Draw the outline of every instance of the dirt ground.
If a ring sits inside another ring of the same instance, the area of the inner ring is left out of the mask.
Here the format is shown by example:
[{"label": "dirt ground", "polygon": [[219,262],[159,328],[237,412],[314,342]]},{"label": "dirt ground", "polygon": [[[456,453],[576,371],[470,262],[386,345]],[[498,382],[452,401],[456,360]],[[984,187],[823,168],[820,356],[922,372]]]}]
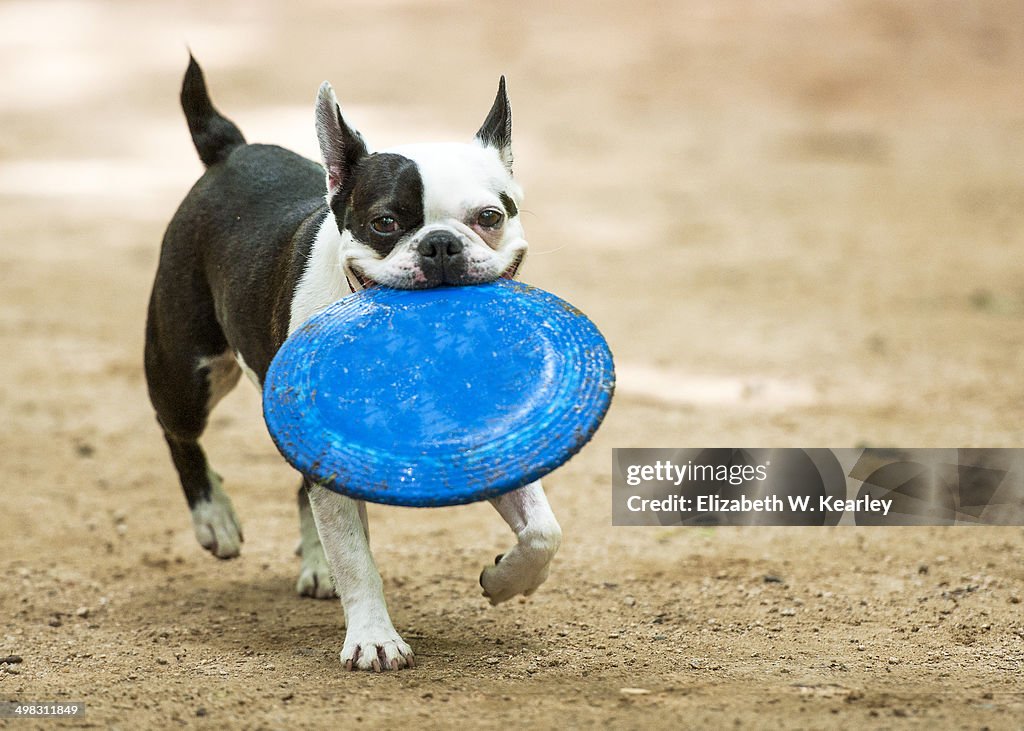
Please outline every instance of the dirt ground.
[{"label": "dirt ground", "polygon": [[[1024,6],[1017,2],[881,2],[877,0],[701,3],[237,2],[0,2],[0,385],[0,656],[20,655],[21,663],[0,662],[0,700],[85,700],[87,716],[63,725],[100,728],[318,728],[350,724],[485,727],[1022,728],[1024,720],[1024,529],[782,529],[612,528],[611,447],[1021,446],[1024,396]],[[220,563],[200,549],[146,395],[141,366],[144,312],[164,224],[201,170],[176,101],[188,44],[205,66],[216,102],[253,139],[316,154],[311,101],[325,77],[372,145],[469,137],[485,116],[499,73],[507,73],[514,111],[517,175],[527,192],[524,216],[533,252],[522,277],[575,303],[602,328],[616,353],[621,383],[608,418],[590,447],[545,481],[566,537],[549,581],[533,598],[490,608],[476,585],[480,568],[513,539],[488,505],[429,510],[371,507],[371,532],[395,624],[417,652],[417,670],[375,675],[343,672],[337,660],[344,632],[338,603],[296,597],[294,478],[265,434],[256,391],[244,382],[216,411],[205,443],[245,525],[243,557]],[[58,722],[0,721],[0,727],[45,728]]]}]

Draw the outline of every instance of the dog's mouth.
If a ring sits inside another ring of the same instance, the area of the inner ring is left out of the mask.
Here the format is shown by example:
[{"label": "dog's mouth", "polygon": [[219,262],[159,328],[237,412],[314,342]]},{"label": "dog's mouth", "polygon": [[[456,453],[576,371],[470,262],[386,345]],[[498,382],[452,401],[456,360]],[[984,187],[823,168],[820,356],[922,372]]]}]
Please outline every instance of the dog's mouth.
[{"label": "dog's mouth", "polygon": [[[377,285],[378,283],[355,267],[350,265],[346,270],[345,275],[350,289],[354,292],[364,289],[368,289]],[[354,279],[357,286],[352,285]]]},{"label": "dog's mouth", "polygon": [[515,278],[522,263],[525,257],[525,252],[520,252],[509,266],[500,276],[500,278],[513,279]]},{"label": "dog's mouth", "polygon": [[[372,288],[378,286],[379,283],[361,271],[354,265],[345,266],[345,276],[350,289],[353,292]],[[501,274],[498,278],[513,279],[516,277],[525,257],[525,252],[519,252],[511,263]]]}]

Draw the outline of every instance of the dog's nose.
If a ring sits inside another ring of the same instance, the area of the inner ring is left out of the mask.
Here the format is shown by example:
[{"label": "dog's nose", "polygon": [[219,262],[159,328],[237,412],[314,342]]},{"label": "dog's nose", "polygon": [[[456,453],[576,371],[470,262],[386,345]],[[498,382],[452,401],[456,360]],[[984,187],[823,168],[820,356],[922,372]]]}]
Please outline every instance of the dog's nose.
[{"label": "dog's nose", "polygon": [[418,246],[418,251],[422,257],[432,259],[438,257],[444,259],[454,257],[463,251],[463,243],[459,238],[447,231],[435,231],[428,234],[423,238]]}]

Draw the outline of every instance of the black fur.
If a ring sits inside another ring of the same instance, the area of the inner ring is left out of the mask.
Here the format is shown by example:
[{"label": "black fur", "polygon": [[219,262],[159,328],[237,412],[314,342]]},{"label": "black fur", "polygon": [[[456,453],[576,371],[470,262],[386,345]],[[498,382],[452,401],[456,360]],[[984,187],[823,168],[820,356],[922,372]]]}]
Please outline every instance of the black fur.
[{"label": "black fur", "polygon": [[512,166],[511,146],[512,134],[512,117],[511,108],[506,91],[505,77],[501,76],[496,96],[488,115],[476,136],[485,146],[493,147],[500,152],[510,171]]},{"label": "black fur", "polygon": [[515,217],[518,213],[518,209],[512,198],[507,193],[501,191],[499,198],[502,203],[509,218]]},{"label": "black fur", "polygon": [[212,109],[199,66],[191,59],[183,84],[182,103],[197,151],[208,169],[187,194],[165,232],[147,317],[145,367],[150,397],[162,426],[190,508],[209,497],[211,488],[207,461],[198,441],[208,421],[209,369],[199,367],[202,359],[221,355],[230,350],[239,353],[262,381],[273,355],[287,336],[292,295],[303,272],[318,229],[328,214],[324,168],[281,147],[246,144],[236,126]]},{"label": "black fur", "polygon": [[180,96],[181,102],[195,146],[203,163],[208,167],[224,160],[234,146],[245,144],[245,140],[239,129],[216,110],[209,99],[202,70],[190,53],[190,60],[185,76]]},{"label": "black fur", "polygon": [[322,157],[327,167],[328,185],[332,199],[346,199],[350,193],[354,175],[360,163],[367,154],[367,148],[361,136],[346,123],[329,85],[325,82],[318,95],[316,110],[318,138]]},{"label": "black fur", "polygon": [[[273,356],[288,335],[292,301],[320,228],[332,212],[341,233],[346,232],[385,256],[406,236],[420,229],[424,222],[423,181],[415,162],[398,154],[369,154],[359,133],[347,126],[328,86],[322,88],[317,104],[319,142],[331,175],[318,164],[277,146],[247,144],[238,128],[213,108],[199,64],[191,57],[182,85],[181,102],[195,146],[207,169],[185,197],[166,230],[150,302],[146,329],[145,368],[149,392],[190,507],[210,498],[213,487],[209,466],[199,442],[208,421],[212,375],[204,360],[223,356],[227,374],[238,375],[230,359],[237,353],[262,382]],[[449,241],[434,240],[432,251],[420,250],[425,287],[459,280],[466,268],[464,252]],[[511,119],[503,78],[493,107],[478,135],[485,143],[509,151]],[[392,234],[375,233],[370,223],[382,216],[394,218],[400,228]],[[501,196],[508,216],[517,215],[511,197]]]},{"label": "black fur", "polygon": [[[348,229],[356,240],[366,244],[383,256],[387,255],[404,236],[421,228],[424,222],[423,193],[423,183],[418,168],[411,159],[392,153],[382,153],[369,156],[362,161],[357,182],[349,199],[331,204],[338,221],[344,221],[343,228]],[[382,216],[389,216],[395,219],[399,226],[397,231],[391,234],[379,234],[370,226],[371,222]]]}]

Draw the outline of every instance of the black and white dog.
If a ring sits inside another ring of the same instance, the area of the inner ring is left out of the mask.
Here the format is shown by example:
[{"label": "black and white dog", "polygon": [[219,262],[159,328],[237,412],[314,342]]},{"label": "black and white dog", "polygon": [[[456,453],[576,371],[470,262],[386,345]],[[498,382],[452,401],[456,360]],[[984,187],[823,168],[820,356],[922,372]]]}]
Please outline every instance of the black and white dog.
[{"label": "black and white dog", "polygon": [[[511,115],[503,78],[485,123],[470,143],[412,145],[372,153],[359,133],[346,124],[329,83],[321,86],[314,111],[323,167],[278,146],[247,144],[237,127],[212,107],[201,70],[192,58],[184,78],[181,101],[195,146],[207,169],[182,202],[166,230],[148,313],[144,362],[149,392],[187,499],[198,543],[220,559],[238,556],[243,534],[232,504],[199,444],[213,406],[237,383],[243,371],[259,388],[274,354],[290,332],[331,303],[357,289],[378,285],[409,289],[479,283],[516,275],[528,247],[518,213],[523,191],[512,178]],[[296,589],[301,596],[341,597],[347,628],[340,660],[346,668],[378,671],[414,666],[413,652],[395,630],[387,610],[380,576],[370,551],[366,505],[304,480],[298,491],[301,569]],[[532,593],[545,579],[562,536],[539,481],[491,501],[519,539],[514,547],[481,572],[480,583],[492,604]]]}]

